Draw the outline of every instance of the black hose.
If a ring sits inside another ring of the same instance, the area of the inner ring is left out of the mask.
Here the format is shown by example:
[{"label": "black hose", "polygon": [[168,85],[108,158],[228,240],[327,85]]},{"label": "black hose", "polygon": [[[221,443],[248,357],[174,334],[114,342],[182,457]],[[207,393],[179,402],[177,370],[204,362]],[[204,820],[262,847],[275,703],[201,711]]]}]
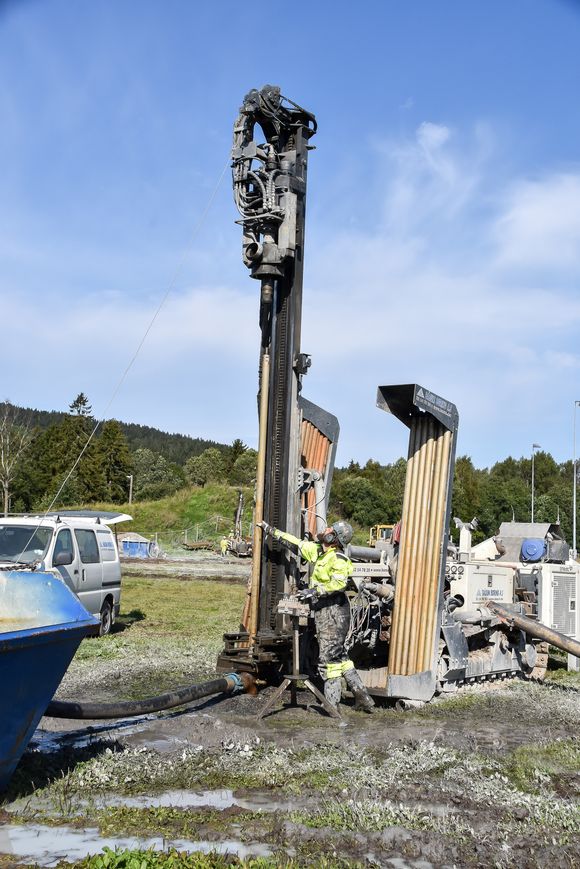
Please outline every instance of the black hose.
[{"label": "black hose", "polygon": [[160,711],[183,705],[207,696],[219,693],[231,693],[237,690],[253,692],[254,680],[250,674],[244,673],[240,674],[230,673],[218,679],[172,691],[164,694],[134,701],[121,701],[109,703],[100,703],[77,701],[64,701],[54,700],[49,703],[44,715],[50,717],[70,719],[109,719],[131,717]]}]

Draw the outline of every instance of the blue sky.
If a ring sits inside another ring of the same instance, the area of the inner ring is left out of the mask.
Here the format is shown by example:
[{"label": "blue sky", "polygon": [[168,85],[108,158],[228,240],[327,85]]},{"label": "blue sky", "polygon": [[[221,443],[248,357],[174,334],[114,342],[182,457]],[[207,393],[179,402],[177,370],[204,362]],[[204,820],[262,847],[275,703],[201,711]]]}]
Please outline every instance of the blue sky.
[{"label": "blue sky", "polygon": [[44,409],[64,409],[80,390],[89,395],[97,416],[104,412],[117,381],[184,257],[174,288],[108,416],[228,442],[237,437],[256,444],[257,291],[240,260],[240,236],[227,171],[210,212],[191,248],[191,233],[228,159],[232,124],[244,93],[269,81],[317,115],[319,127],[310,161],[302,344],[313,357],[304,395],[338,415],[342,430],[338,459],[393,461],[407,449],[402,426],[375,408],[376,387],[386,383],[419,382],[456,403],[460,412],[459,453],[470,454],[478,466],[529,453],[533,441],[561,460],[571,457],[573,400],[580,399],[580,168],[579,158],[580,4],[561,0],[461,2],[298,2],[273,9],[217,0],[211,4],[189,2],[0,0],[0,291],[4,328],[3,399]]}]

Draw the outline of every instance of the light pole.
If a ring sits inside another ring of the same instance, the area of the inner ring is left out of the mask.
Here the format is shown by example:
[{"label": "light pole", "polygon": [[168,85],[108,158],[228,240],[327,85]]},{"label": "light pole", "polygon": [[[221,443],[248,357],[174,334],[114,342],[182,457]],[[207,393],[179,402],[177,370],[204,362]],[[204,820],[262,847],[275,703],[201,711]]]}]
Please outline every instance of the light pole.
[{"label": "light pole", "polygon": [[133,490],[133,474],[130,474],[126,476],[129,481],[129,496],[128,500],[129,506],[132,502]]},{"label": "light pole", "polygon": [[531,522],[534,523],[534,475],[535,451],[541,448],[539,444],[533,443],[532,446],[532,466],[531,489]]},{"label": "light pole", "polygon": [[573,428],[573,548],[573,557],[577,558],[577,550],[576,546],[577,536],[576,511],[577,497],[577,470],[576,447],[576,409],[580,404],[580,400],[575,400],[574,403]]}]

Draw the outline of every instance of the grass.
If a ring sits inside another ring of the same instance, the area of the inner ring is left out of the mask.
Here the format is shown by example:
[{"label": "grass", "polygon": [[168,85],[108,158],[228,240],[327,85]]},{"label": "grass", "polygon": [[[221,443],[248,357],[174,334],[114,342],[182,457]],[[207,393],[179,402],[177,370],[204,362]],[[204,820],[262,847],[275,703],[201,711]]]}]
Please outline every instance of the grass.
[{"label": "grass", "polygon": [[[283,856],[261,857],[244,860],[236,857],[214,853],[206,854],[181,852],[173,849],[167,851],[143,850],[138,851],[116,850],[105,848],[101,854],[90,857],[73,865],[79,869],[224,869],[224,867],[239,867],[239,869],[296,869],[303,864]],[[322,857],[315,862],[319,869],[341,869],[348,866],[354,868],[363,865],[338,858],[332,859]],[[71,867],[71,863],[61,863],[58,867]]]},{"label": "grass", "polygon": [[90,690],[93,699],[104,701],[117,698],[138,699],[182,685],[215,677],[217,656],[223,647],[223,632],[238,630],[245,594],[243,586],[207,580],[140,579],[131,577],[123,580],[121,600],[121,614],[112,634],[102,638],[88,638],[83,641],[58,691],[59,698],[84,698]]},{"label": "grass", "polygon": [[220,640],[224,631],[230,624],[234,629],[238,625],[245,595],[245,588],[211,581],[195,580],[186,583],[168,580],[127,579],[123,584],[123,610],[129,613],[139,610],[145,617],[132,625],[131,630],[134,635],[149,639],[161,637],[169,634],[186,637],[202,635],[205,640]]},{"label": "grass", "polygon": [[563,773],[570,774],[580,772],[580,741],[573,739],[555,741],[544,745],[531,745],[523,746],[513,751],[504,762],[504,774],[520,791],[533,793],[543,789],[551,779]]},{"label": "grass", "polygon": [[200,826],[215,828],[219,830],[227,829],[230,816],[219,810],[197,810],[166,807],[137,808],[124,806],[118,806],[98,811],[92,818],[92,823],[96,823],[102,836],[155,835],[162,835],[166,838],[198,838]]},{"label": "grass", "polygon": [[154,644],[158,645],[171,638],[198,640],[207,645],[221,643],[224,630],[235,630],[238,626],[246,593],[245,587],[205,580],[192,580],[185,583],[177,580],[125,578],[122,585],[121,612],[117,629],[107,637],[87,639],[82,643],[75,660],[115,657],[119,651],[131,646]]},{"label": "grass", "polygon": [[[220,869],[233,866],[242,869],[274,869],[274,867],[288,867],[298,865],[291,861],[280,862],[276,859],[262,858],[243,860],[225,855],[180,852],[174,849],[166,851],[157,851],[152,849],[130,851],[105,848],[101,854],[90,857],[73,865],[79,869],[157,869],[161,867],[165,869]],[[58,866],[71,867],[71,863],[63,863]]]},{"label": "grass", "polygon": [[329,828],[340,831],[355,832],[379,832],[393,826],[402,826],[407,829],[426,830],[436,830],[437,825],[434,819],[427,814],[421,813],[400,804],[396,805],[389,801],[379,802],[375,800],[363,799],[364,800],[332,801],[325,801],[317,812],[294,812],[291,816],[294,821],[312,828]]}]

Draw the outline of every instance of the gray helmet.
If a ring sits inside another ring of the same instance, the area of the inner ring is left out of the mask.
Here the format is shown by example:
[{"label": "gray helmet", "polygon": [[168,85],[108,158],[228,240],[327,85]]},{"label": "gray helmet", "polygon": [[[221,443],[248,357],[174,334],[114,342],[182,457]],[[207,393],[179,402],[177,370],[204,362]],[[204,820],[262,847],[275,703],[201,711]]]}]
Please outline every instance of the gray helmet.
[{"label": "gray helmet", "polygon": [[337,540],[343,548],[349,544],[353,536],[353,529],[351,525],[344,521],[338,521],[331,526],[336,535]]}]

